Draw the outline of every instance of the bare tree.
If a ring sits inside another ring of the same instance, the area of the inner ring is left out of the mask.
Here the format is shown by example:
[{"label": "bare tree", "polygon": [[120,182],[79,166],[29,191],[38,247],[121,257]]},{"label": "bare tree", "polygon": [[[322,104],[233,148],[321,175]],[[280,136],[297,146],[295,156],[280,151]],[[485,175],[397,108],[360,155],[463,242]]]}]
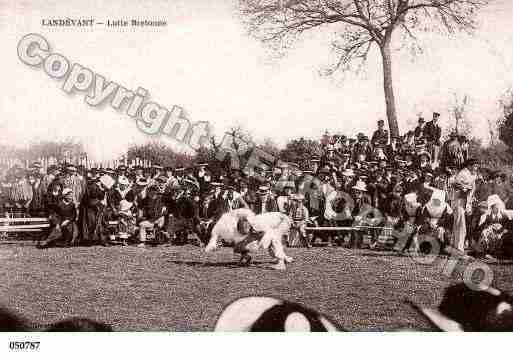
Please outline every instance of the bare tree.
[{"label": "bare tree", "polygon": [[466,136],[471,132],[471,128],[466,120],[467,111],[470,103],[470,97],[466,94],[461,98],[455,93],[453,93],[454,101],[451,105],[450,109],[453,114],[455,121],[455,129],[456,133],[461,134]]},{"label": "bare tree", "polygon": [[382,61],[386,110],[391,134],[399,135],[396,107],[393,85],[392,60],[391,48],[394,31],[399,30],[405,39],[409,39],[412,44],[417,43],[416,31],[441,31],[451,34],[458,31],[472,32],[475,28],[475,17],[477,10],[488,2],[487,0],[282,0],[240,0],[242,16],[250,33],[262,41],[282,47],[288,45],[308,30],[335,26],[337,36],[332,42],[334,48],[341,55],[331,71],[350,69],[350,64],[358,63],[359,67],[363,66],[372,47],[377,45]]}]

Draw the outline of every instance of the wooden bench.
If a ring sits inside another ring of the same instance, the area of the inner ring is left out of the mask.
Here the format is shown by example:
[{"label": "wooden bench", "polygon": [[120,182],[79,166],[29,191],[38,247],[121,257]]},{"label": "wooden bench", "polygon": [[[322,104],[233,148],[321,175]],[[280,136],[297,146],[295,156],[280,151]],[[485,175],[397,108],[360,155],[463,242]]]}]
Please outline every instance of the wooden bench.
[{"label": "wooden bench", "polygon": [[370,231],[382,231],[381,235],[376,236],[372,235],[377,242],[384,247],[388,247],[392,241],[394,241],[392,234],[393,230],[393,227],[371,226],[353,226],[349,227],[306,227],[304,230],[316,233],[323,232],[334,232],[339,233],[341,232],[348,233],[346,232],[353,233],[357,232],[362,233],[369,234]]},{"label": "wooden bench", "polygon": [[16,218],[0,217],[0,240],[3,239],[3,240],[11,238],[21,238],[21,234],[28,235],[27,237],[33,237],[33,235],[42,235],[49,229],[50,225],[49,219],[45,217],[26,217]]}]

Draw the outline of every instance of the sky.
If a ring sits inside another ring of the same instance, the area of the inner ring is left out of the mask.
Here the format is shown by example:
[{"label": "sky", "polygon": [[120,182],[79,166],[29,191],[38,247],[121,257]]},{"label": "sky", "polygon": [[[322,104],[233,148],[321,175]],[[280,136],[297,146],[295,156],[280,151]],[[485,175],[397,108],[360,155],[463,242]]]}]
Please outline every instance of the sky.
[{"label": "sky", "polygon": [[[352,135],[374,130],[377,119],[386,119],[380,61],[376,53],[371,53],[366,70],[359,74],[340,74],[330,77],[320,76],[318,72],[337,59],[330,50],[331,32],[323,31],[306,34],[282,59],[276,59],[265,45],[248,36],[237,15],[237,1],[178,0],[137,2],[126,0],[10,1],[0,0],[0,40],[3,50],[0,59],[0,143],[24,145],[33,140],[62,139],[72,137],[81,140],[94,159],[109,159],[123,153],[129,145],[156,139],[139,131],[132,118],[109,107],[93,108],[84,102],[84,93],[67,94],[61,89],[63,81],[50,78],[41,68],[32,68],[21,62],[17,55],[17,44],[23,36],[30,33],[40,34],[48,40],[52,51],[62,54],[72,63],[77,63],[131,90],[143,87],[149,91],[149,99],[169,109],[176,105],[184,108],[192,122],[208,121],[218,136],[231,126],[240,125],[253,134],[257,141],[269,138],[279,145],[299,136],[317,138],[326,130]],[[456,97],[470,97],[467,116],[474,135],[487,141],[487,119],[500,117],[499,98],[513,83],[513,1],[496,0],[479,14],[480,25],[475,37],[461,35],[451,38],[433,34],[422,38],[423,55],[413,58],[403,51],[394,51],[394,84],[401,132],[408,130],[420,115],[429,119],[433,111],[441,112],[444,126],[453,126],[454,120],[449,110]],[[167,27],[143,28],[84,28],[44,27],[41,23],[44,18],[94,18],[98,21],[139,18],[167,20]],[[170,145],[183,150],[180,144],[160,136]]]}]

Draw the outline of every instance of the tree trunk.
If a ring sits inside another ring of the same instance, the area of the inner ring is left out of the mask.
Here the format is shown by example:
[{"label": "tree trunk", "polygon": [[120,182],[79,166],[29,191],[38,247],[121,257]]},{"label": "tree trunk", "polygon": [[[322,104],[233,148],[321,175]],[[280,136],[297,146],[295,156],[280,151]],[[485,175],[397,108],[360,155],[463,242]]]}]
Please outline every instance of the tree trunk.
[{"label": "tree trunk", "polygon": [[383,68],[384,84],[384,89],[386,108],[387,117],[391,136],[399,136],[399,129],[397,119],[396,107],[393,86],[392,67],[392,63],[390,45],[390,39],[385,39],[383,44],[380,48],[382,57]]}]

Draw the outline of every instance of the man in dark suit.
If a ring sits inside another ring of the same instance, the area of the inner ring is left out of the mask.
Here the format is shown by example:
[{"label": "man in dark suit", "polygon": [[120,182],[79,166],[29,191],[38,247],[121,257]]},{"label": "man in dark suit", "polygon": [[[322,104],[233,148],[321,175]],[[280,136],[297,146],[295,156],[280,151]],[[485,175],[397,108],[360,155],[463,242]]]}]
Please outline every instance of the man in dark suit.
[{"label": "man in dark suit", "polygon": [[417,127],[415,128],[414,135],[416,141],[421,139],[425,138],[425,131],[426,127],[425,120],[423,117],[419,117]]},{"label": "man in dark suit", "polygon": [[391,136],[390,141],[390,142],[385,148],[385,154],[387,158],[389,161],[393,161],[395,158],[400,152],[400,145],[398,144],[398,140],[397,136]]},{"label": "man in dark suit", "polygon": [[258,198],[255,204],[255,213],[260,214],[268,212],[277,212],[278,208],[276,200],[271,196],[269,192],[269,188],[265,186],[260,186],[258,193]]},{"label": "man in dark suit", "polygon": [[384,127],[384,120],[379,120],[378,123],[378,128],[373,134],[371,139],[371,143],[373,147],[378,146],[386,146],[388,143],[388,132]]},{"label": "man in dark suit", "polygon": [[424,135],[427,141],[431,151],[430,151],[434,162],[438,161],[438,157],[440,146],[441,128],[438,124],[438,120],[440,116],[440,114],[434,111],[432,120],[425,125]]}]

